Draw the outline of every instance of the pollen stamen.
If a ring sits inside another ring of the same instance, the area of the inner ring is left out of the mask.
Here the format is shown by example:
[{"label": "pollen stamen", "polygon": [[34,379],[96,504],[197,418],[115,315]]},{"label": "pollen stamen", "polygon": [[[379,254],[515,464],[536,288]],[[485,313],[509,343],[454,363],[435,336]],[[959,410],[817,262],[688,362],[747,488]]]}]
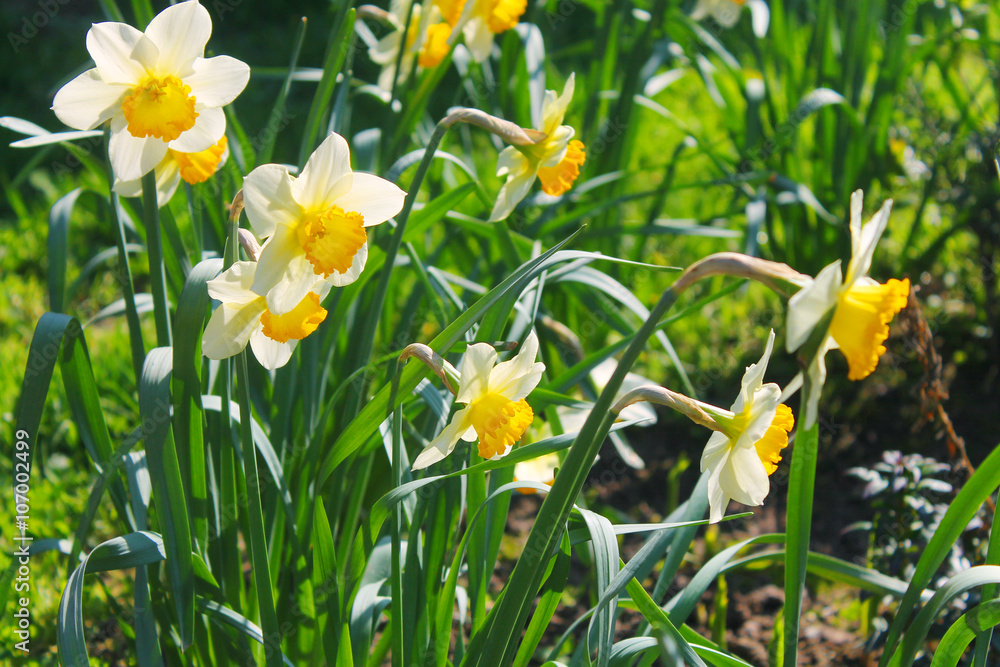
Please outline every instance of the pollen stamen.
[{"label": "pollen stamen", "polygon": [[178,138],[183,132],[193,127],[198,114],[195,110],[196,99],[191,93],[190,87],[174,76],[158,77],[150,76],[145,79],[127,95],[122,103],[122,109],[129,133],[138,138],[155,137],[164,141],[171,141]]},{"label": "pollen stamen", "polygon": [[333,273],[345,273],[351,268],[355,256],[367,240],[363,216],[355,212],[346,212],[339,207],[335,206],[327,210],[306,215],[297,227],[297,235],[299,243],[316,274],[327,277]]}]

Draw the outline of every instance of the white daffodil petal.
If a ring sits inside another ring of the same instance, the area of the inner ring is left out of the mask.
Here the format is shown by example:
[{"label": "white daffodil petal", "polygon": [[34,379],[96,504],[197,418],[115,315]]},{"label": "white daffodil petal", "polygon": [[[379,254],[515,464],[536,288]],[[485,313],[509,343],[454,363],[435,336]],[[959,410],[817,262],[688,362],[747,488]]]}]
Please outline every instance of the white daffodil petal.
[{"label": "white daffodil petal", "polygon": [[499,394],[512,401],[517,401],[527,396],[537,385],[545,368],[544,364],[535,361],[537,356],[539,346],[537,336],[533,329],[526,339],[521,350],[514,358],[496,365],[489,374],[488,392]]},{"label": "white daffodil petal", "polygon": [[228,269],[206,283],[208,293],[210,297],[221,302],[233,305],[247,304],[261,297],[251,291],[257,263],[250,261],[237,261]]},{"label": "white daffodil petal", "polygon": [[752,506],[758,506],[762,504],[769,491],[768,475],[755,448],[737,448],[733,450],[726,465],[722,466],[719,480],[722,487],[731,498],[745,505]]},{"label": "white daffodil petal", "polygon": [[81,130],[90,130],[111,118],[120,111],[123,97],[129,92],[130,88],[124,85],[108,85],[101,77],[99,71],[95,68],[85,72],[71,80],[58,91],[53,101],[52,109],[61,122],[70,127]]},{"label": "white daffodil petal", "polygon": [[888,223],[893,201],[888,199],[870,221],[861,228],[859,240],[855,241],[852,233],[852,246],[856,245],[857,249],[852,255],[844,281],[844,285],[852,285],[854,281],[867,274],[870,269],[873,255],[876,247]]},{"label": "white daffodil petal", "polygon": [[190,0],[166,8],[151,20],[145,31],[146,36],[160,49],[157,68],[162,73],[180,76],[189,76],[191,62],[194,58],[203,56],[205,47],[212,31],[211,17],[207,9],[194,0]]},{"label": "white daffodil petal", "polygon": [[244,179],[243,184],[244,204],[248,219],[255,233],[260,237],[267,237],[273,234],[277,225],[295,225],[303,214],[302,208],[296,201],[293,195],[292,186],[293,181],[286,168],[275,164],[265,164],[254,169]]},{"label": "white daffodil petal", "polygon": [[544,156],[539,162],[539,167],[554,167],[565,158],[569,142],[575,134],[575,130],[569,126],[564,125],[556,128],[549,136],[545,143],[545,151]]},{"label": "white daffodil petal", "polygon": [[213,107],[196,107],[198,114],[194,126],[183,132],[175,139],[168,144],[172,150],[187,153],[201,152],[215,145],[225,133],[226,125],[225,114],[221,108]]},{"label": "white daffodil petal", "polygon": [[282,367],[288,362],[298,342],[296,339],[290,339],[286,342],[280,342],[272,339],[263,333],[262,327],[258,327],[250,337],[250,346],[259,363],[265,368],[272,370]]},{"label": "white daffodil petal", "polygon": [[282,224],[263,247],[259,259],[254,282],[252,288],[254,292],[266,295],[268,309],[276,315],[285,314],[296,307],[316,283],[318,278],[312,266],[301,251],[294,230]]},{"label": "white daffodil petal", "polygon": [[575,72],[570,75],[565,84],[562,94],[557,98],[546,95],[546,103],[543,107],[543,112],[542,119],[543,123],[542,128],[546,134],[551,135],[558,127],[562,125],[564,118],[575,89]]},{"label": "white daffodil petal", "polygon": [[525,171],[529,169],[528,158],[513,146],[508,146],[502,150],[498,156],[497,170],[496,175],[502,177],[508,174],[517,174]]},{"label": "white daffodil petal", "polygon": [[788,303],[788,324],[786,342],[787,352],[793,352],[803,345],[809,337],[813,329],[829,310],[836,305],[842,281],[840,259],[823,269],[816,278],[791,297]]},{"label": "white daffodil petal", "polygon": [[469,427],[466,420],[469,410],[466,408],[456,413],[449,424],[429,444],[417,457],[411,466],[412,470],[420,470],[443,459],[453,451],[462,435]]},{"label": "white daffodil petal", "polygon": [[123,116],[117,116],[112,119],[111,134],[109,145],[109,155],[112,168],[116,177],[124,181],[139,179],[154,168],[165,157],[167,150],[167,144],[160,140],[153,137],[140,138],[132,136],[125,127],[125,121]]},{"label": "white daffodil petal", "polygon": [[110,22],[103,22],[92,25],[87,34],[86,41],[87,49],[94,61],[101,78],[106,84],[121,84],[133,86],[146,76],[146,71],[140,63],[132,59],[131,54],[142,36],[142,32],[124,23]]},{"label": "white daffodil petal", "polygon": [[469,403],[475,398],[488,391],[491,373],[498,356],[496,351],[491,345],[484,343],[477,343],[469,345],[462,360],[460,371],[460,387],[455,401],[462,403]]},{"label": "white daffodil petal", "polygon": [[368,245],[366,241],[358,250],[354,256],[352,261],[352,265],[346,272],[342,273],[335,271],[330,274],[326,279],[331,284],[336,287],[343,287],[356,281],[365,267],[368,255]]},{"label": "white daffodil petal", "polygon": [[204,355],[211,359],[224,359],[232,356],[244,349],[253,332],[260,327],[260,319],[265,307],[262,299],[246,305],[238,306],[221,305],[215,309],[205,329],[202,340],[202,350]]},{"label": "white daffodil petal", "polygon": [[488,221],[493,222],[507,218],[524,198],[534,182],[537,174],[537,164],[535,167],[508,177],[508,179],[501,188],[498,194],[497,201]]},{"label": "white daffodil petal", "polygon": [[327,209],[350,190],[352,185],[349,147],[345,139],[339,134],[331,133],[311,155],[301,173],[293,182],[293,194],[302,207],[308,211]]},{"label": "white daffodil petal", "polygon": [[717,523],[722,519],[730,501],[730,497],[722,486],[720,480],[721,472],[721,468],[713,471],[709,478],[708,489],[710,512],[709,523]]},{"label": "white daffodil petal", "polygon": [[359,213],[363,218],[365,227],[381,224],[398,213],[402,208],[406,193],[388,180],[367,173],[353,172],[351,189],[336,200],[336,205],[346,211]]},{"label": "white daffodil petal", "polygon": [[192,64],[194,72],[183,80],[189,86],[198,103],[210,107],[221,107],[231,103],[244,89],[249,79],[250,69],[245,63],[229,56],[222,55],[209,58],[195,58]]},{"label": "white daffodil petal", "polygon": [[738,413],[742,411],[745,404],[745,399],[753,396],[754,392],[762,386],[763,382],[763,378],[766,372],[773,346],[775,335],[773,329],[770,331],[763,355],[758,362],[747,367],[741,383],[741,395],[737,402],[732,409],[733,413]]},{"label": "white daffodil petal", "polygon": [[779,386],[774,383],[767,383],[753,394],[751,410],[748,421],[735,445],[735,449],[744,448],[753,448],[756,443],[762,439],[774,420],[780,400],[781,391]]},{"label": "white daffodil petal", "polygon": [[[481,63],[488,59],[491,53],[494,39],[494,33],[490,31],[486,21],[479,19],[472,19],[465,27],[463,31],[465,38],[465,44],[472,55],[474,62]],[[470,1],[469,5],[476,4]]]},{"label": "white daffodil petal", "polygon": [[732,445],[728,437],[723,433],[716,431],[711,436],[702,454],[700,466],[700,471],[715,470],[718,466],[724,462]]}]

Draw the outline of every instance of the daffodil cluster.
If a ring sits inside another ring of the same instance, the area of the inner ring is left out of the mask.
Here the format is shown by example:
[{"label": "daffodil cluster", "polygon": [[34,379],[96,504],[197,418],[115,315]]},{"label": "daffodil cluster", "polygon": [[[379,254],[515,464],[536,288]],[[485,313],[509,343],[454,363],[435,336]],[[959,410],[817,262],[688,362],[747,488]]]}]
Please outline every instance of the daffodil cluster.
[{"label": "daffodil cluster", "polygon": [[221,303],[209,321],[203,339],[203,351],[208,358],[222,359],[240,352],[248,342],[261,364],[272,369],[286,364],[297,342],[315,331],[328,312],[319,304],[332,287],[341,287],[356,281],[367,260],[367,228],[384,222],[401,210],[405,193],[393,184],[375,175],[351,171],[349,146],[341,135],[333,133],[316,149],[297,178],[284,165],[261,164],[244,179],[243,200],[248,218],[255,235],[266,239],[254,261],[238,262],[208,284],[209,294]]}]

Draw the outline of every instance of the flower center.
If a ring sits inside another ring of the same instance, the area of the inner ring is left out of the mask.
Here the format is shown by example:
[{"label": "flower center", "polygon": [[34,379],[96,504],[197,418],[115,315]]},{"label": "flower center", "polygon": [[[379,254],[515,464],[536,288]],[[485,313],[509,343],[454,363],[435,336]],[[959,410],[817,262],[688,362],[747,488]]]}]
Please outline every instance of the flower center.
[{"label": "flower center", "polygon": [[181,133],[193,127],[198,113],[194,110],[196,99],[190,93],[190,88],[175,76],[158,77],[150,76],[145,79],[126,96],[122,104],[122,110],[127,122],[127,129],[134,137],[143,138],[152,136],[165,141],[171,141],[179,137]]},{"label": "flower center", "polygon": [[192,184],[204,182],[215,173],[226,150],[227,139],[224,134],[218,143],[202,151],[190,153],[186,153],[170,150],[168,152],[178,165],[181,177],[188,183]]},{"label": "flower center", "polygon": [[327,315],[327,310],[321,307],[319,296],[315,293],[310,292],[293,310],[281,315],[275,315],[265,308],[264,313],[260,316],[264,334],[276,342],[285,343],[290,339],[301,340],[314,332]]},{"label": "flower center", "polygon": [[490,393],[470,403],[470,419],[479,439],[479,455],[485,459],[506,455],[523,434],[533,419],[533,411],[524,399],[514,402],[498,394]]},{"label": "flower center", "polygon": [[520,17],[524,12],[526,8],[527,0],[494,0],[484,3],[488,12],[487,24],[491,32],[499,34],[515,27]]},{"label": "flower center", "polygon": [[854,285],[840,297],[830,328],[830,334],[848,361],[849,366],[848,379],[859,380],[865,378],[876,368],[879,358],[887,350],[882,344],[888,336],[889,329],[888,325],[896,314],[906,305],[911,287],[908,278],[901,281],[892,278],[884,285]]},{"label": "flower center", "polygon": [[344,273],[351,268],[355,256],[367,239],[363,216],[355,212],[346,212],[339,207],[334,206],[324,211],[307,214],[302,220],[297,228],[297,237],[300,245],[317,274],[326,277],[335,272]]},{"label": "flower center", "polygon": [[542,184],[541,188],[544,193],[555,196],[561,195],[570,189],[579,175],[580,167],[585,161],[584,144],[577,140],[573,140],[568,143],[565,156],[555,167],[540,167],[537,173]]},{"label": "flower center", "polygon": [[448,39],[451,32],[451,26],[447,23],[437,23],[428,27],[424,45],[419,54],[418,63],[421,67],[426,68],[436,67],[445,57],[449,51]]},{"label": "flower center", "polygon": [[784,404],[779,404],[774,419],[764,435],[755,445],[759,457],[769,476],[777,470],[777,464],[782,458],[780,453],[788,444],[788,435],[794,425],[792,410]]}]

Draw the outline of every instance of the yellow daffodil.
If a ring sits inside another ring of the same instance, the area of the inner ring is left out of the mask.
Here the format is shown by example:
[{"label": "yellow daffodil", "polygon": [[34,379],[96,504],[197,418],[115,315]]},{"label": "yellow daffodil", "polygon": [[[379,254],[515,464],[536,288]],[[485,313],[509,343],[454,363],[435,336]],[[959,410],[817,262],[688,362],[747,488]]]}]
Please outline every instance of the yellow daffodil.
[{"label": "yellow daffodil", "polygon": [[494,35],[502,33],[516,26],[527,5],[527,0],[434,0],[445,19],[451,24],[460,26],[465,39],[465,43],[475,62],[484,62],[489,56],[492,48]]},{"label": "yellow daffodil", "polygon": [[575,75],[571,74],[561,95],[557,97],[555,91],[546,91],[542,111],[542,129],[546,137],[535,145],[509,146],[499,154],[497,176],[508,177],[498,195],[497,201],[490,216],[490,222],[505,219],[526,195],[537,176],[542,181],[542,191],[549,195],[558,196],[569,190],[579,174],[580,167],[585,161],[584,144],[574,139],[574,128],[562,124],[569,103],[573,96]]},{"label": "yellow daffodil", "polygon": [[855,381],[865,378],[876,368],[879,358],[886,350],[883,344],[887,337],[891,320],[907,304],[910,288],[909,280],[890,279],[884,286],[868,276],[874,250],[888,222],[892,200],[888,200],[869,222],[861,226],[863,193],[859,190],[852,194],[850,221],[852,253],[846,275],[842,275],[840,260],[826,267],[813,279],[808,279],[804,286],[789,300],[787,350],[793,352],[802,346],[831,309],[835,309],[824,339],[807,371],[814,391],[808,396],[805,423],[807,427],[815,423],[820,390],[826,378],[825,353],[838,347],[848,360],[848,378]]},{"label": "yellow daffodil", "polygon": [[[425,7],[419,4],[413,6],[409,30],[405,31],[407,15],[410,10],[411,0],[393,0],[389,12],[384,16],[394,30],[369,48],[369,56],[373,62],[382,66],[378,81],[379,87],[386,91],[390,91],[396,78],[396,66],[401,45],[406,45],[400,63],[401,79],[406,77],[413,67],[414,58],[420,68],[432,68],[441,63],[450,50],[449,39],[454,26],[446,23],[435,3]],[[405,41],[403,37],[404,30],[406,34]]]},{"label": "yellow daffodil", "polygon": [[212,359],[225,359],[242,351],[249,342],[256,357],[264,368],[275,369],[286,364],[298,342],[313,332],[326,317],[327,311],[319,304],[331,287],[327,281],[314,281],[314,285],[294,308],[282,315],[276,315],[269,310],[264,298],[251,290],[258,264],[253,261],[239,261],[207,284],[209,295],[222,303],[214,311],[203,334],[202,347],[204,355]]},{"label": "yellow daffodil", "polygon": [[[227,138],[223,136],[216,144],[205,150],[195,153],[183,153],[169,149],[161,162],[154,168],[158,206],[162,207],[170,200],[181,180],[191,184],[204,182],[226,163],[229,155]],[[141,179],[130,181],[116,180],[113,190],[122,196],[133,197],[141,196],[142,192]]]},{"label": "yellow daffodil", "polygon": [[787,447],[789,434],[794,424],[791,409],[779,402],[781,391],[776,383],[762,383],[773,346],[775,332],[771,331],[762,357],[759,362],[748,367],[742,380],[741,393],[729,411],[701,404],[705,411],[711,415],[720,429],[711,436],[701,457],[701,471],[710,471],[708,489],[711,523],[720,521],[731,498],[747,506],[761,506],[769,491],[769,475],[775,471],[781,458],[781,450]]},{"label": "yellow daffodil", "polygon": [[729,28],[733,27],[737,22],[740,16],[742,9],[745,4],[745,0],[698,0],[691,14],[691,18],[695,20],[700,20],[710,15],[718,23],[724,27]]},{"label": "yellow daffodil", "polygon": [[94,24],[87,35],[87,49],[97,65],[68,83],[56,94],[52,108],[61,121],[76,129],[90,130],[110,120],[110,160],[115,176],[122,181],[138,180],[161,162],[169,150],[185,153],[196,153],[214,146],[224,134],[226,123],[222,107],[234,100],[248,82],[249,68],[243,62],[227,56],[202,57],[213,26],[208,11],[195,0],[190,0],[167,8],[153,19],[144,32],[122,23],[109,22]]},{"label": "yellow daffodil", "polygon": [[494,347],[484,343],[470,344],[463,358],[460,370],[460,383],[455,402],[467,405],[456,413],[451,421],[431,443],[418,455],[412,466],[414,470],[421,469],[443,459],[452,452],[460,439],[470,442],[479,440],[479,455],[486,459],[497,460],[509,453],[513,446],[522,436],[534,417],[532,409],[524,399],[538,385],[545,365],[535,361],[538,350],[538,341],[535,333],[531,331],[520,351],[513,359],[497,364],[498,356]]},{"label": "yellow daffodil", "polygon": [[269,238],[263,247],[252,288],[255,293],[266,296],[268,309],[277,314],[287,313],[298,305],[319,279],[325,279],[335,286],[343,286],[354,282],[363,270],[368,252],[366,228],[383,223],[401,210],[406,193],[390,182],[371,174],[351,171],[348,145],[344,138],[335,133],[327,137],[311,156],[297,178],[290,175],[286,167],[274,164],[265,164],[254,169],[244,178],[243,193],[246,214],[257,236]]}]

